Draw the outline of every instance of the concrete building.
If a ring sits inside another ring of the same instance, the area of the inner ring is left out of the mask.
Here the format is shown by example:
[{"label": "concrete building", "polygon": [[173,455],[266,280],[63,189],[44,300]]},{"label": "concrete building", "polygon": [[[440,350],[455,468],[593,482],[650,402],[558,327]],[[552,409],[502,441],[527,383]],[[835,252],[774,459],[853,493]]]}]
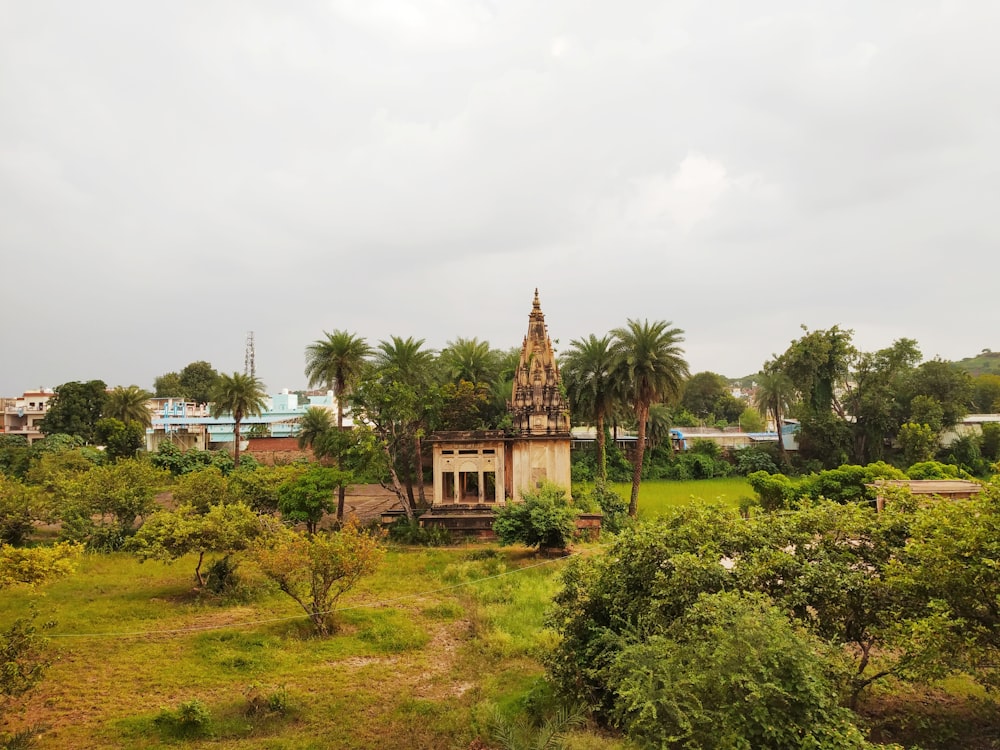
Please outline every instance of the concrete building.
[{"label": "concrete building", "polygon": [[40,429],[39,424],[47,412],[49,400],[56,394],[50,389],[40,389],[33,391],[25,391],[21,396],[2,399],[2,422],[0,432],[7,434],[24,436],[30,444],[44,437]]}]

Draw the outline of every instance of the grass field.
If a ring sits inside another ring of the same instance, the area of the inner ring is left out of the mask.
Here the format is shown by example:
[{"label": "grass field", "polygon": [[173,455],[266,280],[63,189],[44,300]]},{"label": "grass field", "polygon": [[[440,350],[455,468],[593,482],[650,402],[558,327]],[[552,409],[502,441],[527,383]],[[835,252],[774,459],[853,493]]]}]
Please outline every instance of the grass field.
[{"label": "grass field", "polygon": [[[740,497],[755,495],[747,482],[743,477],[727,478],[691,481],[645,481],[640,485],[639,502],[639,516],[645,518],[654,518],[673,508],[697,502],[712,502],[736,508]],[[611,486],[625,499],[630,497],[631,483],[616,483]]]},{"label": "grass field", "polygon": [[[250,603],[223,602],[192,591],[193,558],[172,564],[140,563],[122,554],[86,556],[76,574],[33,595],[20,591],[5,591],[0,599],[0,627],[27,613],[32,604],[58,624],[49,632],[54,663],[39,687],[10,717],[12,726],[40,725],[48,728],[38,741],[38,748],[157,748],[173,746],[227,748],[465,748],[481,733],[492,706],[513,707],[543,673],[536,656],[552,635],[542,627],[545,608],[557,586],[564,560],[539,560],[526,550],[476,545],[467,548],[390,550],[380,571],[341,601],[340,633],[328,639],[312,639],[296,604],[279,593],[268,593]],[[211,717],[203,725],[189,726],[177,721],[177,707],[199,700]],[[583,734],[577,747],[617,747],[614,743]],[[266,710],[268,702],[283,710]]]}]

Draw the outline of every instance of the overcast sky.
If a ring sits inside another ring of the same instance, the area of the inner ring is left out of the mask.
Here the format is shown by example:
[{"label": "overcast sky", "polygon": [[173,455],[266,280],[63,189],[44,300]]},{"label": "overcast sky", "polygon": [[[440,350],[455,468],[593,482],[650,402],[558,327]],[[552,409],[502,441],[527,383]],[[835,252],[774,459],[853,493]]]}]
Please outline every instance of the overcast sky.
[{"label": "overcast sky", "polygon": [[436,349],[457,336],[485,338],[498,349],[521,345],[536,285],[553,340],[605,333],[630,318],[664,319],[685,330],[689,366],[737,377],[754,371],[808,328],[851,327],[861,349],[880,348],[903,336],[917,339],[925,356],[958,359],[1000,344],[1000,3],[922,0],[677,2],[396,0],[268,1],[0,0],[0,396],[92,378],[150,388],[156,376],[202,359],[227,372],[242,370],[246,332],[255,331],[257,373],[270,391],[304,386],[304,348],[326,330],[347,329],[376,342],[393,334],[423,338]]}]

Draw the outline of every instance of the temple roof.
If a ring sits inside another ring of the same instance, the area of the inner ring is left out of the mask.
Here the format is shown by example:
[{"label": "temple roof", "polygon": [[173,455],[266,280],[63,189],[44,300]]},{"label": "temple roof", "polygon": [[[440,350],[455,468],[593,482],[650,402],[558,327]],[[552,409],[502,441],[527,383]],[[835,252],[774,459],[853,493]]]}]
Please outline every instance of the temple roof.
[{"label": "temple roof", "polygon": [[514,380],[511,405],[511,412],[514,418],[514,427],[523,434],[540,435],[568,434],[569,430],[569,409],[562,389],[558,366],[541,307],[538,291],[536,287],[528,326]]}]

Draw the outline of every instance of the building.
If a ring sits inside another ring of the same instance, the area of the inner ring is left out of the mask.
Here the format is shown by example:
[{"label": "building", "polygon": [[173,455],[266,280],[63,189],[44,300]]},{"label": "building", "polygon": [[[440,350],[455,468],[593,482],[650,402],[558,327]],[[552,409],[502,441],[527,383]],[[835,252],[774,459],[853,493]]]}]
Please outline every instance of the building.
[{"label": "building", "polygon": [[432,446],[433,498],[431,511],[420,518],[422,524],[440,525],[459,530],[486,530],[492,526],[492,508],[510,502],[520,502],[524,492],[536,488],[544,482],[553,482],[569,491],[571,483],[569,408],[562,391],[558,366],[536,290],[508,407],[514,424],[510,431],[433,432],[426,440]]},{"label": "building", "polygon": [[12,398],[6,398],[2,400],[2,424],[0,424],[0,433],[23,436],[31,443],[44,438],[39,424],[47,412],[49,401],[55,396],[54,391],[45,388],[34,391],[26,391],[20,396]]}]

